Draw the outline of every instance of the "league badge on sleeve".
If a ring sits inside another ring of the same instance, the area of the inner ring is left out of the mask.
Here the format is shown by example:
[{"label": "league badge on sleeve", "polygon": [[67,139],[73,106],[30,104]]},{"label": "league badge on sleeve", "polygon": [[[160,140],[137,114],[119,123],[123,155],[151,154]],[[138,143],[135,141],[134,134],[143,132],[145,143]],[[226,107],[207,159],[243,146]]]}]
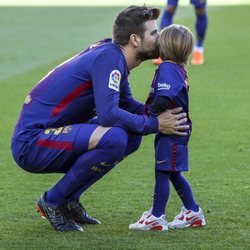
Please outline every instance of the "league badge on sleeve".
[{"label": "league badge on sleeve", "polygon": [[118,92],[119,92],[119,88],[121,79],[121,74],[119,70],[114,70],[110,73],[109,82],[109,88],[114,90]]}]

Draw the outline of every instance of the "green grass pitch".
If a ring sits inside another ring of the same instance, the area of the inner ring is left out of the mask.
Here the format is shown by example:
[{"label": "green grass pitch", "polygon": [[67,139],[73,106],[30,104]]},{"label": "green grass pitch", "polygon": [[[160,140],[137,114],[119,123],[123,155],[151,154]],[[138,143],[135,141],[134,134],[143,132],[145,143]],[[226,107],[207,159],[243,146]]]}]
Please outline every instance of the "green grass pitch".
[{"label": "green grass pitch", "polygon": [[[249,20],[250,6],[208,6],[209,24],[205,46],[205,65],[200,67],[188,66],[190,82],[190,107],[193,124],[193,132],[190,144],[190,171],[185,175],[191,183],[197,200],[205,212],[207,227],[200,229],[188,229],[164,232],[136,232],[128,230],[128,225],[138,219],[142,212],[151,207],[154,183],[153,135],[146,136],[139,151],[126,159],[100,181],[88,190],[81,200],[89,213],[102,221],[102,225],[94,226],[86,226],[84,233],[59,233],[52,230],[47,222],[41,219],[34,209],[35,204],[40,194],[49,189],[62,175],[40,175],[30,174],[20,169],[12,159],[10,151],[10,137],[22,104],[30,88],[48,72],[59,63],[83,49],[89,44],[105,37],[110,37],[113,20],[120,7],[92,8],[88,7],[42,8],[25,7],[21,8],[0,7],[0,63],[0,177],[0,249],[249,249],[250,241],[249,205],[250,129],[250,101],[249,72],[250,44]],[[130,80],[135,97],[142,101],[146,98],[155,68],[150,62],[146,62],[131,72]],[[175,22],[189,26],[194,30],[194,16],[192,7],[186,6],[178,10]],[[181,204],[173,189],[167,209],[167,219],[172,219],[179,211]]]}]

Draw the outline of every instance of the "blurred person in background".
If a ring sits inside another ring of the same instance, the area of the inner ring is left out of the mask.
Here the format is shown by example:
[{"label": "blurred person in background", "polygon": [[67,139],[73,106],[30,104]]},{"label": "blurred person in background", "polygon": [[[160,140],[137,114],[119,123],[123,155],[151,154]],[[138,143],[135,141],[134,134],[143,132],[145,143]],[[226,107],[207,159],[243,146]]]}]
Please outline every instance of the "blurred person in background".
[{"label": "blurred person in background", "polygon": [[[190,2],[194,7],[196,18],[195,28],[196,32],[196,40],[192,55],[191,63],[194,65],[200,65],[204,64],[204,41],[208,23],[208,18],[206,8],[206,0],[190,0]],[[173,23],[173,19],[178,6],[178,0],[167,0],[167,4],[165,9],[162,15],[160,26],[161,29],[172,24]],[[158,58],[153,60],[153,64],[159,65],[162,61],[160,57]]]}]

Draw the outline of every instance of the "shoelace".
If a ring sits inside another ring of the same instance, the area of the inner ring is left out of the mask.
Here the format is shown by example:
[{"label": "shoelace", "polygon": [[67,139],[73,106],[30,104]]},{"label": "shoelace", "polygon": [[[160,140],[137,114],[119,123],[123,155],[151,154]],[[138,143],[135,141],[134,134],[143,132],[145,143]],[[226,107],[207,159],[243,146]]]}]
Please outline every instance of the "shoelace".
[{"label": "shoelace", "polygon": [[183,207],[181,208],[181,212],[174,217],[174,219],[177,219],[183,215],[184,216],[187,210]]},{"label": "shoelace", "polygon": [[75,203],[71,203],[71,205],[69,207],[71,206],[76,212],[77,215],[83,214],[84,216],[88,217],[88,215],[85,208],[83,206],[80,202],[73,202]]},{"label": "shoelace", "polygon": [[81,211],[82,212],[86,214],[86,210],[80,202],[79,204],[79,208]]},{"label": "shoelace", "polygon": [[70,216],[68,208],[65,206],[61,206],[55,209],[54,218],[55,222],[60,223],[61,221],[61,224],[72,223],[70,222],[74,223],[73,222]]}]

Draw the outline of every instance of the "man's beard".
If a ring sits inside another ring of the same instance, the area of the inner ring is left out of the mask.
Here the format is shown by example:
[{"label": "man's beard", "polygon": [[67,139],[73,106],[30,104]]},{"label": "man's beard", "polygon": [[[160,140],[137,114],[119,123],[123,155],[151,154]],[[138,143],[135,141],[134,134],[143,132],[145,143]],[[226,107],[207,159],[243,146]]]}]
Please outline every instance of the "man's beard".
[{"label": "man's beard", "polygon": [[143,61],[151,59],[155,59],[159,57],[159,48],[157,47],[156,46],[155,50],[151,51],[153,50],[150,51],[145,49],[138,52],[136,58],[141,61]]}]

